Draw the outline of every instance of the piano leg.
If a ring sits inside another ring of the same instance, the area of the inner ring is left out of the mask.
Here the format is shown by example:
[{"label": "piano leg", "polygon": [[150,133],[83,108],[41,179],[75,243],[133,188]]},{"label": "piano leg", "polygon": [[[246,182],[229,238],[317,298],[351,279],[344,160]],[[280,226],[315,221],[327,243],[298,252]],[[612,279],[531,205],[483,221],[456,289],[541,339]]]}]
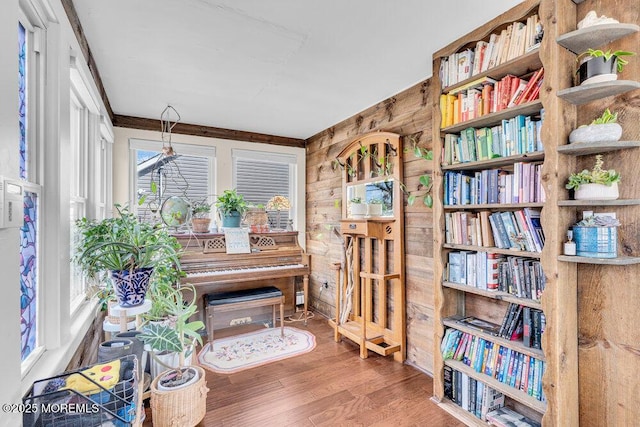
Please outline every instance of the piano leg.
[{"label": "piano leg", "polygon": [[303,278],[303,283],[304,303],[304,321],[305,327],[307,324],[307,318],[308,300],[308,296],[309,280],[308,275],[304,275]]}]

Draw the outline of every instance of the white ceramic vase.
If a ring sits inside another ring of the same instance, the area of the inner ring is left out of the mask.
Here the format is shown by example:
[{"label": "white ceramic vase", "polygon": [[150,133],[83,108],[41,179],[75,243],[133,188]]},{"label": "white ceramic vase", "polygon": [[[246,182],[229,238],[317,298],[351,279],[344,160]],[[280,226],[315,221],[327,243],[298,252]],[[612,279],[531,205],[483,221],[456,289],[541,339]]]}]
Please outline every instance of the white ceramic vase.
[{"label": "white ceramic vase", "polygon": [[581,184],[575,191],[574,196],[575,200],[613,200],[618,199],[619,195],[618,188],[618,184],[614,183],[609,186],[602,184],[588,183],[590,184]]},{"label": "white ceramic vase", "polygon": [[607,123],[603,124],[598,124],[579,127],[571,132],[569,136],[569,142],[572,143],[578,142],[587,143],[611,141],[618,141],[622,135],[622,127],[617,123]]}]

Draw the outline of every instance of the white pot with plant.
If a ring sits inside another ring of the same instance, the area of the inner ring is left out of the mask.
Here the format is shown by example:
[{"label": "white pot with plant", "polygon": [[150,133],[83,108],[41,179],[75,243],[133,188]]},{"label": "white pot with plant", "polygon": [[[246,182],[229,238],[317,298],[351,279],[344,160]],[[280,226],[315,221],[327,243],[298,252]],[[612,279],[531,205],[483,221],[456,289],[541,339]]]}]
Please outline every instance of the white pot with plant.
[{"label": "white pot with plant", "polygon": [[383,201],[380,199],[371,199],[367,204],[367,215],[371,217],[377,217],[382,216],[383,206]]},{"label": "white pot with plant", "polygon": [[[158,375],[151,383],[151,407],[154,426],[166,426],[175,425],[175,421],[179,420],[180,425],[196,425],[203,419],[206,412],[206,397],[208,392],[204,370],[198,366],[187,366],[186,359],[194,354],[196,341],[202,345],[202,339],[198,331],[204,329],[203,321],[188,321],[197,311],[195,300],[186,301],[182,293],[186,291],[195,297],[195,288],[191,286],[181,286],[163,295],[158,296],[170,321],[165,324],[148,324],[138,338],[150,347],[152,359],[161,364],[165,364],[168,369]],[[179,356],[168,364],[168,360],[160,361],[156,353],[167,355],[172,353]]]},{"label": "white pot with plant", "polygon": [[587,143],[617,141],[622,137],[622,128],[617,122],[618,112],[613,113],[607,108],[600,117],[595,119],[588,125],[583,125],[572,131],[569,136],[569,142],[574,143],[578,142]]},{"label": "white pot with plant", "polygon": [[620,182],[620,175],[614,170],[604,170],[603,167],[602,155],[596,155],[596,161],[592,170],[585,170],[570,175],[566,188],[574,190],[574,200],[614,200],[619,197],[618,186],[618,182]]},{"label": "white pot with plant", "polygon": [[362,197],[355,197],[350,200],[350,217],[355,218],[362,218],[366,216],[367,212],[367,204],[363,202]]}]

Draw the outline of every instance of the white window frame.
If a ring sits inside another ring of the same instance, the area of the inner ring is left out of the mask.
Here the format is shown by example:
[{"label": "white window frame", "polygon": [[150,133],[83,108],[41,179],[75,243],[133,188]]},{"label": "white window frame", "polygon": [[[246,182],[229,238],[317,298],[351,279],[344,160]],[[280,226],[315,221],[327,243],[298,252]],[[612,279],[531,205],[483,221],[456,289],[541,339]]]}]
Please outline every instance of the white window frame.
[{"label": "white window frame", "polygon": [[[130,198],[129,205],[133,212],[137,212],[138,203],[137,198],[137,187],[138,183],[137,164],[137,150],[161,152],[163,145],[162,141],[145,140],[133,138],[129,140],[129,158],[130,162],[129,166],[130,170],[129,191]],[[172,145],[176,153],[185,155],[194,156],[205,157],[209,159],[208,166],[208,184],[209,194],[213,194],[215,189],[216,177],[216,149],[215,147],[173,142]]]}]

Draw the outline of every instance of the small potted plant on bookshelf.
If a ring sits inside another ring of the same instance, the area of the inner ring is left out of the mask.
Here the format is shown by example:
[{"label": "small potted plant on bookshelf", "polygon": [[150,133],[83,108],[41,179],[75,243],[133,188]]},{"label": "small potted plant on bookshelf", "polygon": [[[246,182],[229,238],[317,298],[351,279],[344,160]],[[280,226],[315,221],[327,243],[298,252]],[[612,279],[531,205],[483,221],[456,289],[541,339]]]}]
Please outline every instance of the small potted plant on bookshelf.
[{"label": "small potted plant on bookshelf", "polygon": [[576,247],[576,255],[581,256],[595,258],[617,258],[617,228],[620,224],[618,220],[610,215],[596,215],[588,217],[577,223],[573,227],[573,231]]},{"label": "small potted plant on bookshelf", "polygon": [[624,67],[629,62],[621,57],[635,55],[635,52],[623,51],[620,50],[612,52],[610,50],[604,51],[597,49],[589,49],[577,56],[577,59],[580,64],[577,71],[577,81],[578,85],[582,85],[615,80],[617,79],[617,73],[621,73]]},{"label": "small potted plant on bookshelf", "polygon": [[207,233],[209,230],[211,219],[209,216],[211,209],[211,204],[205,199],[196,201],[191,204],[191,216],[192,228],[194,233]]},{"label": "small potted plant on bookshelf", "polygon": [[574,200],[614,200],[619,197],[618,188],[618,184],[621,178],[619,173],[612,169],[606,170],[602,169],[603,164],[602,155],[596,155],[596,161],[592,170],[585,170],[570,175],[566,188],[574,190]]},{"label": "small potted plant on bookshelf", "polygon": [[622,127],[617,122],[618,112],[612,112],[607,108],[600,117],[596,118],[588,125],[583,125],[572,131],[569,136],[570,143],[581,142],[590,143],[594,142],[617,141],[622,137]]}]

